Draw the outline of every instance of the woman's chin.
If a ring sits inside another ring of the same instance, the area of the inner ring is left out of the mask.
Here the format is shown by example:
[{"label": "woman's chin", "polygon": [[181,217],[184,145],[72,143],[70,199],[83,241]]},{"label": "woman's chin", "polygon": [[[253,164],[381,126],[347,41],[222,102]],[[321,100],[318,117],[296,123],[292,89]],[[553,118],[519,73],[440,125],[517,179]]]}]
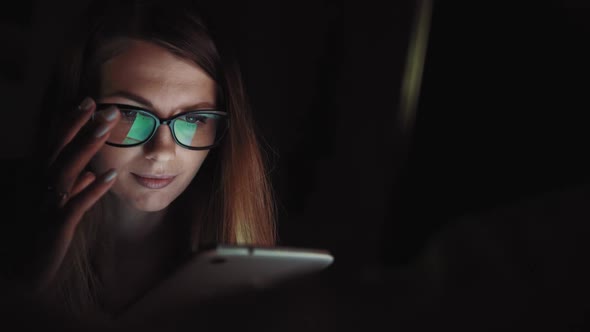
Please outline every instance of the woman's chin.
[{"label": "woman's chin", "polygon": [[128,190],[130,189],[122,190],[116,190],[121,188],[119,188],[115,188],[112,191],[120,200],[126,203],[126,205],[136,210],[146,212],[156,212],[165,209],[175,200],[178,195],[175,190]]},{"label": "woman's chin", "polygon": [[169,206],[169,202],[165,202],[163,205],[164,202],[155,202],[151,204],[148,203],[136,204],[135,207],[138,210],[146,212],[157,212],[162,210],[168,207]]},{"label": "woman's chin", "polygon": [[149,212],[155,212],[160,211],[166,208],[170,205],[171,201],[167,199],[154,197],[151,197],[147,199],[143,198],[132,200],[131,205],[136,209],[140,211]]}]

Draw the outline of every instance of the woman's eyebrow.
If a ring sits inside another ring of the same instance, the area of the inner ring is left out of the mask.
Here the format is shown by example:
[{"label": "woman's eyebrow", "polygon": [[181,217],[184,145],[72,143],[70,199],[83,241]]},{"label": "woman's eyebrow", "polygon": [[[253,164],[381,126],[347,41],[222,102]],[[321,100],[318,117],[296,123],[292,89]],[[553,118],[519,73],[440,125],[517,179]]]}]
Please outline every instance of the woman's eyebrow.
[{"label": "woman's eyebrow", "polygon": [[[121,90],[109,94],[104,96],[104,98],[115,97],[122,97],[133,101],[143,106],[153,110],[154,108],[153,104],[145,98],[130,92]],[[203,108],[214,108],[216,107],[215,103],[204,101],[206,102],[200,102],[183,109],[189,110]]]},{"label": "woman's eyebrow", "polygon": [[215,103],[205,102],[201,102],[196,104],[195,104],[185,108],[186,110],[190,110],[204,108],[216,108]]},{"label": "woman's eyebrow", "polygon": [[104,98],[115,97],[122,97],[131,100],[135,102],[151,109],[153,109],[154,108],[151,102],[148,100],[140,96],[127,91],[117,91],[104,96],[103,95]]}]

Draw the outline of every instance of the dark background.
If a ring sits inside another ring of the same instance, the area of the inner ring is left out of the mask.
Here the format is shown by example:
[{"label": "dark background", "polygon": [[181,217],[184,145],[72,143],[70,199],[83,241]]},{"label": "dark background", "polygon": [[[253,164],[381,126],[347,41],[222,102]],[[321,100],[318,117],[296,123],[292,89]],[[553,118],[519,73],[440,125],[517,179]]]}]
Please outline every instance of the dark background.
[{"label": "dark background", "polygon": [[[523,224],[516,236],[503,229],[500,238],[483,243],[493,251],[506,246],[542,253],[556,246],[565,276],[561,280],[568,283],[567,266],[580,264],[586,246],[568,248],[571,237],[554,235],[554,229],[576,235],[577,242],[589,232],[585,221],[571,221],[577,210],[553,212],[547,233],[537,231],[547,213],[539,211],[552,200],[533,201],[532,210],[512,212],[511,207],[552,192],[564,192],[588,183],[588,101],[590,6],[581,1],[535,2],[534,6],[509,2],[435,1],[421,95],[415,125],[409,137],[400,136],[397,123],[401,83],[414,7],[414,1],[370,2],[308,1],[209,2],[213,11],[225,19],[226,31],[233,31],[257,125],[265,145],[278,201],[280,241],[285,245],[328,249],[334,253],[337,263],[363,273],[374,263],[401,268],[417,262],[437,239],[472,216],[497,215],[491,212],[506,208],[511,218],[487,218],[491,224]],[[14,124],[34,120],[53,52],[59,47],[61,30],[84,2],[46,2],[20,1],[11,10],[0,10],[2,51],[0,55],[3,113],[1,156],[8,161],[26,157],[31,145],[26,139],[17,140],[24,128]],[[466,231],[448,241],[478,241],[477,232]],[[560,200],[576,202],[584,210],[588,195]],[[544,235],[532,245],[522,239],[530,235]],[[8,174],[19,163],[3,162]]]}]

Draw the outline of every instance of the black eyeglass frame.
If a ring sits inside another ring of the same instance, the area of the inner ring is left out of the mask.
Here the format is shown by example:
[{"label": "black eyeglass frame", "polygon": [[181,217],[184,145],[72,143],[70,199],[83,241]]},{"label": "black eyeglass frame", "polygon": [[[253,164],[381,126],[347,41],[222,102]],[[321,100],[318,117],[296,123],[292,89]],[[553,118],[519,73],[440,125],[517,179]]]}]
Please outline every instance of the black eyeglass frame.
[{"label": "black eyeglass frame", "polygon": [[[132,144],[122,144],[112,143],[107,141],[106,144],[112,146],[125,148],[138,146],[147,143],[155,134],[160,125],[164,124],[168,126],[175,142],[182,147],[191,150],[207,150],[218,146],[226,134],[230,126],[230,121],[227,112],[221,111],[214,109],[202,109],[183,112],[166,119],[159,118],[158,116],[142,107],[131,105],[116,103],[97,103],[96,108],[97,111],[92,115],[93,120],[96,112],[104,111],[108,107],[113,106],[117,107],[119,111],[126,110],[131,110],[148,116],[156,120],[156,124],[148,138],[140,142]],[[174,122],[178,118],[188,114],[215,114],[223,117],[223,121],[226,121],[226,125],[223,132],[220,134],[218,139],[211,145],[203,147],[196,147],[188,146],[180,142],[177,138],[174,129]]]}]

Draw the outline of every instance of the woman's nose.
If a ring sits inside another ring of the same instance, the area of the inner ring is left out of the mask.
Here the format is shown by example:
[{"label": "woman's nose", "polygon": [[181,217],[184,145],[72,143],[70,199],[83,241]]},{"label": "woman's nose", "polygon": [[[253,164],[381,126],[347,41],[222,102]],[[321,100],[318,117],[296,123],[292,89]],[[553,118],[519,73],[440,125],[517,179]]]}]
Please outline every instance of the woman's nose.
[{"label": "woman's nose", "polygon": [[173,137],[170,129],[167,124],[162,124],[164,125],[160,125],[153,137],[144,145],[145,157],[152,160],[157,161],[166,161],[173,160],[176,155],[176,149],[177,145]]}]

